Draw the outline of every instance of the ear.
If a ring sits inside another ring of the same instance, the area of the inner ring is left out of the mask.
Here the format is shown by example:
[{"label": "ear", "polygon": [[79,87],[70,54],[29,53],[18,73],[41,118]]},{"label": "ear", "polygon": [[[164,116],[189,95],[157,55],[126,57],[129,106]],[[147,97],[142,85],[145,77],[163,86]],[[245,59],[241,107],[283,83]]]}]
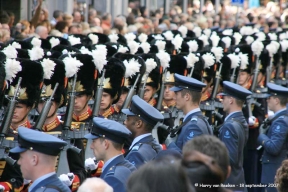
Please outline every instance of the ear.
[{"label": "ear", "polygon": [[39,158],[37,154],[35,153],[31,154],[30,158],[31,156],[30,162],[32,166],[36,166],[38,164]]},{"label": "ear", "polygon": [[108,149],[110,145],[110,144],[109,140],[105,139],[104,140],[103,142],[102,142],[105,149]]},{"label": "ear", "polygon": [[142,120],[138,120],[136,123],[136,127],[139,128],[143,126],[143,121]]}]

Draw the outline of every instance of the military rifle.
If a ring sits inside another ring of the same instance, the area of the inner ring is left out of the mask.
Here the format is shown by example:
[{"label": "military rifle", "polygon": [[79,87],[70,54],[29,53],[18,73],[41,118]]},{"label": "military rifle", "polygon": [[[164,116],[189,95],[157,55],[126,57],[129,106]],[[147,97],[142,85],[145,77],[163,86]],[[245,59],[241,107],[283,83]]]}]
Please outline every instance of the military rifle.
[{"label": "military rifle", "polygon": [[156,109],[157,107],[157,110],[161,111],[163,98],[165,89],[165,85],[167,72],[167,68],[166,68],[163,74],[164,80],[162,80],[162,82],[159,95],[158,98],[157,105]]}]

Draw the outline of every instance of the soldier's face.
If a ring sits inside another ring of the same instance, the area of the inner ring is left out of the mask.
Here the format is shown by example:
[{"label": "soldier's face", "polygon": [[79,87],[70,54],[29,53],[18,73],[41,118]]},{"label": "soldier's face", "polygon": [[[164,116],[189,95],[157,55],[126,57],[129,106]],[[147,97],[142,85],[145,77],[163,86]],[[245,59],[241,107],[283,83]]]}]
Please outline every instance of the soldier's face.
[{"label": "soldier's face", "polygon": [[97,160],[102,160],[104,159],[105,145],[104,147],[105,141],[100,138],[96,139],[94,139],[90,147],[93,151],[94,155],[95,156]]},{"label": "soldier's face", "polygon": [[[57,109],[58,108],[56,102],[53,101],[51,107],[47,116],[48,117],[50,117],[55,114],[55,112]],[[37,109],[38,113],[41,113],[45,105],[45,102],[41,102],[39,103],[38,104]]]},{"label": "soldier's face", "polygon": [[82,94],[84,95],[78,95],[75,97],[75,101],[74,110],[73,112],[76,114],[82,114],[85,110],[88,102],[90,98],[91,97],[86,96],[88,95]]},{"label": "soldier's face", "polygon": [[20,153],[20,156],[18,161],[17,162],[20,166],[21,171],[23,178],[28,179],[26,180],[30,180],[32,179],[31,176],[31,169],[33,165],[31,165],[32,157],[31,158],[32,152],[33,151],[28,151],[28,150],[22,153]]},{"label": "soldier's face", "polygon": [[274,110],[275,106],[277,103],[277,98],[276,98],[272,96],[270,97],[268,97],[267,100],[268,109],[274,112],[276,112]]},{"label": "soldier's face", "polygon": [[176,93],[175,91],[175,97],[176,107],[179,109],[183,109],[186,104],[185,99],[184,101],[184,96],[183,96],[181,91],[177,91]]},{"label": "soldier's face", "polygon": [[229,112],[231,100],[231,97],[229,96],[223,96],[222,102],[223,106],[223,111],[225,112]]},{"label": "soldier's face", "polygon": [[150,86],[146,86],[145,89],[144,94],[144,98],[143,98],[146,102],[150,102],[149,101],[152,97],[155,91],[156,91],[155,88],[154,88]]},{"label": "soldier's face", "polygon": [[124,121],[124,125],[131,131],[132,135],[133,139],[135,135],[136,125],[136,120],[135,116],[127,116],[126,120]]},{"label": "soldier's face", "polygon": [[170,88],[171,88],[175,85],[169,84],[165,84],[164,97],[163,96],[164,100],[173,100],[175,96],[175,92],[170,90]]},{"label": "soldier's face", "polygon": [[16,107],[15,107],[12,119],[12,123],[19,123],[25,119],[31,109],[31,107],[27,107],[27,105],[18,103],[17,105],[16,103]]},{"label": "soldier's face", "polygon": [[107,109],[110,105],[111,107],[112,101],[111,95],[105,92],[103,92],[102,95],[100,107],[101,110],[104,110]]},{"label": "soldier's face", "polygon": [[242,86],[246,84],[244,83],[246,83],[250,80],[250,76],[247,72],[241,71],[239,74],[239,79],[238,84]]},{"label": "soldier's face", "polygon": [[123,107],[122,106],[126,98],[128,93],[125,93],[121,94],[121,95],[117,103],[116,104],[119,109]]}]

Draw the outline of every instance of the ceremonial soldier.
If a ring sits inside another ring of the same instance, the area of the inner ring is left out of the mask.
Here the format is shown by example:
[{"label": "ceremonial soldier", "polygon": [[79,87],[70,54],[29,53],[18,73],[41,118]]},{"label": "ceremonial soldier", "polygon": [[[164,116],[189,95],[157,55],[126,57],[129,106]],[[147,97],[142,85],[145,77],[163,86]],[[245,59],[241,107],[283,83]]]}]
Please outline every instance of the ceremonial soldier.
[{"label": "ceremonial soldier", "polygon": [[113,187],[114,191],[121,192],[126,192],[126,183],[128,179],[132,172],[136,169],[130,162],[126,160],[122,154],[122,150],[124,145],[125,140],[131,135],[131,132],[124,126],[118,122],[106,119],[95,117],[93,120],[93,126],[90,134],[85,135],[85,138],[94,140],[90,147],[92,149],[97,160],[104,160],[103,172],[102,170],[101,178]]},{"label": "ceremonial soldier", "polygon": [[260,128],[260,134],[258,138],[258,142],[264,149],[262,160],[262,168],[261,183],[269,185],[266,190],[270,192],[277,192],[276,185],[273,185],[277,169],[280,167],[282,161],[286,159],[288,150],[287,145],[288,123],[288,116],[286,107],[287,99],[288,89],[284,87],[270,83],[267,84],[268,90],[268,96],[267,100],[268,108],[275,113],[273,118],[264,123]]},{"label": "ceremonial soldier", "polygon": [[36,192],[42,191],[53,192],[57,191],[70,192],[70,189],[60,181],[55,173],[55,166],[57,159],[57,157],[60,152],[67,143],[59,139],[54,136],[22,127],[18,128],[18,140],[19,146],[16,147],[10,150],[11,153],[20,153],[20,157],[18,161],[22,173],[24,178],[28,180],[32,180],[33,184],[29,188],[29,192]]},{"label": "ceremonial soldier", "polygon": [[[45,59],[41,61],[42,66],[44,66],[44,84],[42,89],[41,98],[36,110],[40,113],[42,112],[46,101],[50,98],[55,88],[56,83],[59,84],[54,95],[52,100],[52,104],[45,121],[43,125],[38,125],[38,120],[34,127],[45,132],[63,131],[63,126],[57,116],[57,111],[59,107],[66,103],[67,93],[67,78],[76,74],[76,70],[71,70],[72,69],[77,69],[73,62],[65,63],[61,60],[57,59],[50,59]],[[72,180],[68,179],[65,183],[70,187],[72,191],[76,191],[81,183],[86,179],[86,171],[84,166],[83,159],[78,153],[72,150],[67,150],[67,158],[70,170],[75,176]],[[47,76],[47,71],[49,75],[49,70],[45,66],[52,63],[56,66],[51,68],[54,72],[51,77]],[[74,72],[69,74],[70,70]]]},{"label": "ceremonial soldier", "polygon": [[172,132],[180,136],[176,137],[171,132],[165,142],[166,146],[170,149],[174,149],[178,151],[182,151],[183,145],[189,140],[199,135],[206,134],[212,134],[212,130],[206,119],[202,114],[200,110],[199,106],[201,95],[202,88],[207,85],[195,79],[176,74],[174,75],[175,81],[175,86],[169,89],[175,92],[176,102],[176,107],[182,110],[185,116],[181,125],[177,129]]},{"label": "ceremonial soldier", "polygon": [[156,142],[151,133],[155,125],[159,122],[163,121],[164,117],[158,110],[151,106],[139,97],[140,96],[133,96],[131,104],[129,109],[122,109],[122,112],[128,116],[124,123],[127,128],[131,131],[133,139],[134,139],[125,158],[131,163],[138,168],[145,163],[155,158],[159,151],[163,150],[162,149],[158,142]]},{"label": "ceremonial soldier", "polygon": [[223,96],[222,105],[223,103],[223,109],[227,114],[223,124],[219,131],[219,136],[220,140],[224,142],[229,152],[231,171],[230,175],[225,182],[236,186],[230,189],[236,191],[247,191],[246,187],[238,184],[245,183],[244,177],[243,164],[243,155],[244,147],[247,141],[248,137],[248,126],[247,122],[244,117],[242,110],[243,104],[247,96],[251,95],[252,93],[239,85],[227,81],[223,81],[223,93],[218,94]]}]

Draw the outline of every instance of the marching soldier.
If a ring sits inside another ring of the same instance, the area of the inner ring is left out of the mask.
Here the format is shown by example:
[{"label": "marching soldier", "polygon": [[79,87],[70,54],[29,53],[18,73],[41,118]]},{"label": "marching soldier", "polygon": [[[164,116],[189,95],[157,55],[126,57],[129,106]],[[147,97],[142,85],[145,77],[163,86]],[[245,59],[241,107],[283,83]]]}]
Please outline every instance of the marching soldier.
[{"label": "marching soldier", "polygon": [[115,191],[120,192],[126,192],[126,183],[128,179],[132,172],[136,169],[130,162],[126,160],[122,154],[122,150],[124,145],[125,140],[130,136],[131,132],[124,126],[118,122],[106,119],[95,117],[93,120],[93,126],[90,134],[86,135],[85,134],[85,138],[94,140],[90,147],[92,149],[97,160],[104,160],[103,172],[102,170],[101,178],[109,184]]},{"label": "marching soldier", "polygon": [[220,140],[224,142],[229,152],[231,171],[230,175],[225,182],[236,186],[230,189],[232,190],[239,191],[247,191],[246,187],[238,185],[245,182],[244,178],[243,163],[243,155],[244,147],[247,141],[248,137],[248,125],[246,120],[243,115],[242,110],[243,104],[247,96],[252,94],[251,92],[244,88],[236,84],[224,80],[223,85],[223,93],[218,94],[223,96],[222,105],[223,103],[223,109],[227,114],[223,124],[219,131],[219,136]]},{"label": "marching soldier", "polygon": [[266,188],[267,191],[272,192],[277,192],[276,185],[273,185],[277,169],[280,167],[282,161],[287,158],[287,144],[288,124],[287,109],[286,109],[288,89],[281,86],[270,83],[267,84],[268,90],[268,96],[267,100],[268,108],[274,112],[274,117],[263,124],[260,128],[260,133],[258,138],[258,142],[264,149],[262,160],[262,168],[261,183],[269,185]]},{"label": "marching soldier", "polygon": [[175,92],[176,103],[176,107],[182,110],[185,116],[181,125],[177,129],[173,131],[180,136],[176,137],[171,132],[165,142],[166,146],[170,149],[174,149],[178,151],[182,151],[183,145],[189,140],[199,135],[206,134],[212,134],[212,130],[208,122],[200,110],[199,106],[201,95],[202,88],[207,85],[195,79],[176,74],[174,75],[175,81],[175,86],[169,89]]},{"label": "marching soldier", "polygon": [[43,191],[52,192],[56,190],[66,192],[70,192],[70,189],[66,186],[60,181],[55,173],[55,167],[57,156],[65,145],[67,145],[67,143],[59,139],[54,136],[42,133],[38,131],[31,130],[21,126],[18,130],[19,136],[18,143],[20,145],[10,150],[11,153],[19,153],[20,157],[18,161],[24,178],[33,181],[33,184],[29,188],[29,192]]},{"label": "marching soldier", "polygon": [[131,104],[129,109],[122,109],[122,112],[128,116],[124,123],[127,128],[132,132],[133,141],[125,158],[131,163],[138,168],[145,163],[155,158],[159,151],[163,150],[162,149],[158,142],[156,142],[152,135],[152,130],[157,123],[163,121],[164,118],[162,114],[143,100],[138,96],[133,96]]}]

